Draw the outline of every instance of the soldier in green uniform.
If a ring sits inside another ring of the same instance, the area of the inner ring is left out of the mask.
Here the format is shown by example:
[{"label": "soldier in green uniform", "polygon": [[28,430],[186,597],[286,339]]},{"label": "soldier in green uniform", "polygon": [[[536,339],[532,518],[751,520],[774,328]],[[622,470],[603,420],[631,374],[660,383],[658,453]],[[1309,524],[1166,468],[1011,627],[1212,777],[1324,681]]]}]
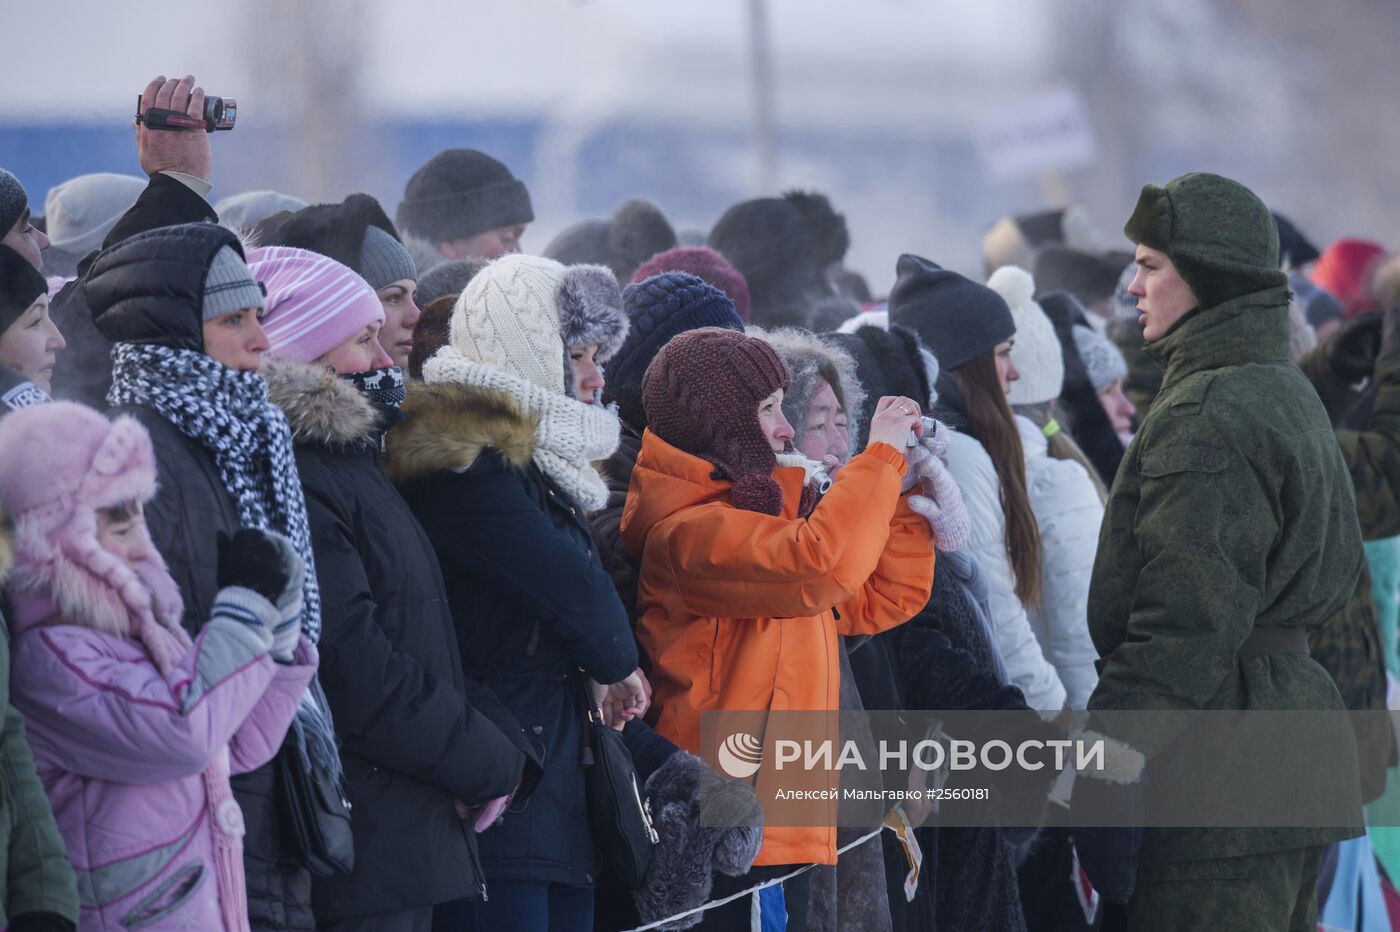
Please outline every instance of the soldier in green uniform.
[{"label": "soldier in green uniform", "polygon": [[[1392,309],[1382,315],[1364,315],[1345,323],[1318,347],[1302,356],[1297,363],[1317,392],[1331,418],[1356,497],[1358,518],[1364,540],[1376,540],[1400,535],[1400,310]],[[1382,712],[1386,709],[1387,689],[1385,647],[1368,570],[1364,563],[1361,581],[1342,612],[1311,638],[1312,655],[1331,673],[1349,710]],[[1355,716],[1364,803],[1374,801],[1386,788],[1387,769],[1396,761],[1393,732],[1383,715]],[[1364,412],[1357,429],[1342,427],[1366,398],[1360,389],[1369,375],[1373,389],[1369,413]]]},{"label": "soldier in green uniform", "polygon": [[[1196,172],[1162,186],[1146,185],[1124,232],[1136,245],[1138,271],[1129,292],[1137,297],[1147,350],[1164,368],[1161,391],[1127,452],[1107,504],[1091,586],[1088,623],[1102,662],[1102,676],[1088,704],[1090,714],[1111,710],[1343,709],[1333,678],[1309,655],[1308,634],[1341,609],[1356,587],[1363,554],[1351,482],[1323,406],[1289,356],[1288,289],[1278,266],[1278,237],[1271,215],[1256,196],[1236,181]],[[1129,929],[1313,930],[1316,919],[1315,886],[1323,844],[1360,834],[1356,828],[1148,829],[1144,834],[1135,890],[1127,907]],[[1146,768],[1180,736],[1160,728],[1108,730],[1110,766],[1120,779]]]}]

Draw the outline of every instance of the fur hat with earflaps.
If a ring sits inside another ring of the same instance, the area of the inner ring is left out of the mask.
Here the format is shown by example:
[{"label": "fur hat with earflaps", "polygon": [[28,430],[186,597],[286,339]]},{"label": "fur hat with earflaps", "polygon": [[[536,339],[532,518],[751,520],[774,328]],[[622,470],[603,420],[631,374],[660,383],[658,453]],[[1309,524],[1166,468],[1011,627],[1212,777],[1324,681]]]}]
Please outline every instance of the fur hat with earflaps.
[{"label": "fur hat with earflaps", "polygon": [[1181,175],[1162,187],[1146,184],[1123,231],[1131,242],[1166,252],[1204,311],[1237,297],[1286,284],[1286,276],[1279,268],[1279,235],[1274,219],[1260,199],[1241,183],[1218,175],[1198,172]]},{"label": "fur hat with earflaps", "polygon": [[598,348],[595,359],[599,366],[615,355],[625,341],[630,325],[623,307],[623,296],[614,273],[603,265],[577,265],[567,267],[561,277],[556,296],[561,334],[566,358],[564,373],[566,394],[575,395],[575,387],[572,366],[568,360],[570,351],[596,344]]},{"label": "fur hat with earflaps", "polygon": [[777,516],[783,509],[782,489],[771,475],[779,463],[758,422],[758,405],[764,398],[789,385],[789,372],[779,353],[766,341],[728,329],[709,327],[685,332],[669,341],[649,366],[643,380],[642,396],[650,430],[668,444],[715,465],[723,478],[731,481],[730,503],[738,508]]},{"label": "fur hat with earflaps", "polygon": [[9,583],[15,592],[48,593],[64,621],[123,637],[142,636],[134,627],[151,614],[153,593],[156,599],[156,622],[176,630],[182,609],[178,592],[155,548],[140,571],[101,547],[96,536],[99,510],[151,499],[156,489],[156,462],[148,433],[138,421],[125,415],[111,421],[93,409],[71,402],[58,401],[16,411],[0,420],[0,503],[13,519],[15,566]]}]

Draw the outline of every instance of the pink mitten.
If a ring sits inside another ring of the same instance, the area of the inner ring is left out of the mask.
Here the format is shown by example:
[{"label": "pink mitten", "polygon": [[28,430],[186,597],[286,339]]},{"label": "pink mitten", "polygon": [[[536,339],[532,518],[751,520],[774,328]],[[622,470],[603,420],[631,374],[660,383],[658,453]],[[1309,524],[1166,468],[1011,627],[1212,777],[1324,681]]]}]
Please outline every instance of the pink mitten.
[{"label": "pink mitten", "polygon": [[970,521],[958,486],[940,458],[927,450],[920,462],[920,476],[923,494],[910,496],[909,501],[910,508],[925,518],[932,528],[937,549],[947,551],[959,550],[966,544],[970,531]]},{"label": "pink mitten", "polygon": [[927,462],[932,455],[922,440],[921,442],[906,450],[907,469],[902,481],[901,494],[905,494],[913,490],[928,467]]}]

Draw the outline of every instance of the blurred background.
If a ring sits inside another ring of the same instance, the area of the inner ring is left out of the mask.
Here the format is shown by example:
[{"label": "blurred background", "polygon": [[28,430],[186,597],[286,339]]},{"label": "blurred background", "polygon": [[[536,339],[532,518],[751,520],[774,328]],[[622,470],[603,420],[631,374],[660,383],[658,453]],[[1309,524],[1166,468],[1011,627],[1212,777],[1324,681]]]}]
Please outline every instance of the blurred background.
[{"label": "blurred background", "polygon": [[130,124],[139,92],[153,75],[194,73],[208,92],[238,99],[238,128],[215,136],[214,198],[267,187],[317,201],[366,190],[392,214],[412,170],[443,147],[477,147],[503,160],[530,188],[538,221],[525,233],[525,251],[540,251],[559,228],[584,217],[606,217],[629,195],[656,201],[678,230],[706,230],[731,202],[796,187],[820,189],[847,218],[853,243],[845,265],[865,274],[877,293],[889,288],[899,251],[916,251],[969,274],[980,274],[979,237],[1000,216],[1077,203],[1086,207],[1106,246],[1125,247],[1120,231],[1141,184],[1192,170],[1213,170],[1246,183],[1319,244],[1353,235],[1400,247],[1400,4],[1392,0],[1330,0],[1325,5],[1256,0],[947,0],[514,0],[492,3],[443,0],[267,0],[98,3],[50,0],[5,6],[7,44],[28,53],[0,58],[0,165],[18,174],[36,204],[51,185],[92,170],[139,174]]}]

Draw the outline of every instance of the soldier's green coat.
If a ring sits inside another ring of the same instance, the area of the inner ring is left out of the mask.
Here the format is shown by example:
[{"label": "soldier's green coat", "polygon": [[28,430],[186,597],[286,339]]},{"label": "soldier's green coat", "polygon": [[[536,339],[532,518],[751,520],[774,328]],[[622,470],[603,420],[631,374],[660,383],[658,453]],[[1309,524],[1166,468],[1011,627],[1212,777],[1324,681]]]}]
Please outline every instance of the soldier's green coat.
[{"label": "soldier's green coat", "polygon": [[[1089,600],[1089,627],[1104,666],[1089,707],[1093,710],[1342,709],[1342,701],[1330,675],[1307,654],[1274,654],[1237,659],[1237,651],[1256,627],[1284,624],[1318,630],[1354,593],[1363,558],[1353,490],[1333,431],[1317,395],[1290,359],[1287,288],[1281,285],[1238,296],[1185,317],[1174,330],[1147,348],[1165,369],[1161,392],[1127,451],[1109,499],[1101,533]],[[1149,830],[1144,838],[1143,865],[1255,854],[1323,843],[1359,834],[1353,829]],[[1129,733],[1109,731],[1153,760],[1179,736],[1159,729]]]},{"label": "soldier's green coat", "polygon": [[[1312,654],[1333,677],[1348,709],[1374,711],[1376,715],[1356,719],[1363,801],[1370,802],[1385,789],[1386,769],[1395,761],[1392,731],[1380,714],[1386,709],[1386,657],[1368,572],[1363,564],[1362,576],[1352,597],[1327,627],[1311,636]],[[1363,539],[1375,540],[1400,534],[1400,348],[1386,353],[1375,364],[1376,395],[1366,431],[1339,429],[1335,431],[1357,500],[1357,511]],[[1344,413],[1356,405],[1361,395],[1337,379],[1327,364],[1321,347],[1304,355],[1298,363],[1329,412]]]}]

